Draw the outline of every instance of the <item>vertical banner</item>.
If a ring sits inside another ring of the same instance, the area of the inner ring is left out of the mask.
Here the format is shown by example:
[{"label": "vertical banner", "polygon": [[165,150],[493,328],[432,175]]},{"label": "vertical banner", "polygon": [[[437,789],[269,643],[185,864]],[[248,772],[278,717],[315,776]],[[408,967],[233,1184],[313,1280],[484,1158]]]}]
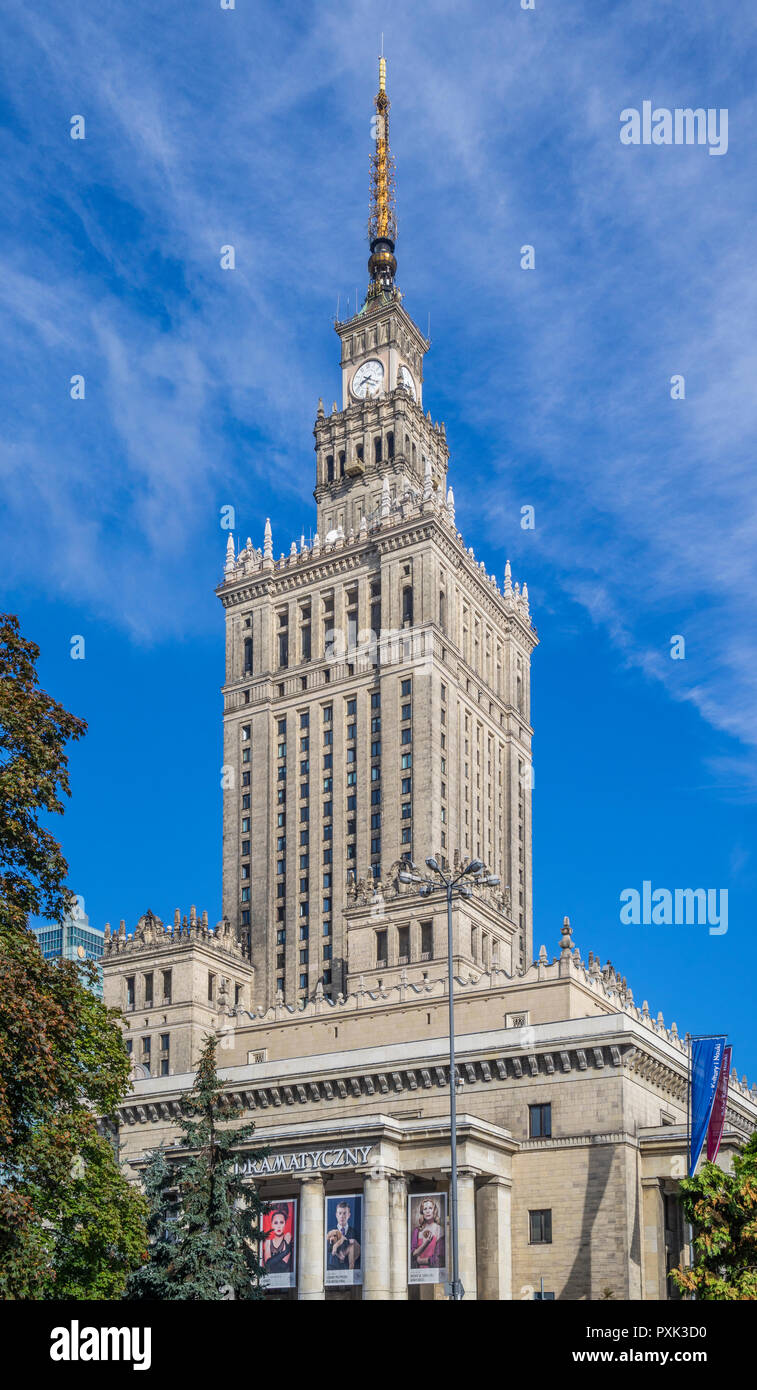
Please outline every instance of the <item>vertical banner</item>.
[{"label": "vertical banner", "polygon": [[729,1076],[731,1067],[732,1049],[729,1045],[724,1048],[717,1089],[707,1134],[707,1160],[714,1162],[717,1156],[722,1138],[725,1120],[728,1092]]},{"label": "vertical banner", "polygon": [[694,1175],[707,1132],[719,1079],[726,1040],[725,1036],[696,1038],[692,1040],[690,1096],[690,1132],[689,1175]]},{"label": "vertical banner", "polygon": [[447,1193],[434,1193],[411,1195],[408,1200],[408,1284],[447,1282],[446,1251],[447,1211]]},{"label": "vertical banner", "polygon": [[296,1287],[296,1199],[273,1201],[261,1215],[260,1260],[263,1272],[262,1287],[267,1290]]},{"label": "vertical banner", "polygon": [[363,1283],[362,1268],[362,1194],[343,1195],[325,1198],[325,1285],[329,1287],[359,1285]]}]

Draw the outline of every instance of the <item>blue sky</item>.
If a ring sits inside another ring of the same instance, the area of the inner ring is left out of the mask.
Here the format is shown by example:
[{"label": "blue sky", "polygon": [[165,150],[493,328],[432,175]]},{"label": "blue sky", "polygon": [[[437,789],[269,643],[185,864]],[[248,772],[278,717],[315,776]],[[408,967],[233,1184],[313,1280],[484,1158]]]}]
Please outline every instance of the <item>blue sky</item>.
[{"label": "blue sky", "polygon": [[[73,800],[59,828],[75,886],[95,924],[196,905],[220,915],[220,687],[223,677],[220,507],[234,505],[241,534],[259,545],[270,514],[276,555],[313,526],[313,423],[319,395],[329,404],[339,391],[338,344],[330,321],[366,288],[368,164],[380,26],[384,28],[397,171],[399,279],[409,311],[431,334],[423,401],[447,426],[459,527],[489,571],[526,579],[541,643],[533,662],[535,941],[556,952],[563,914],[570,914],[579,946],[610,958],[643,1000],[685,1031],[729,1031],[739,1072],[757,1078],[750,979],[757,965],[755,834],[757,781],[754,438],[757,431],[754,246],[755,17],[745,5],[658,3],[475,3],[373,4],[216,3],[47,4],[13,9],[3,52],[2,441],[0,448],[4,598],[40,646],[43,684],[90,723],[88,738],[72,752]],[[619,142],[620,111],[642,104],[728,108],[729,152],[712,158],[705,147],[626,147]],[[648,878],[656,886],[728,889],[730,929],[723,937],[696,926],[621,927],[618,895]],[[72,374],[86,376],[86,400],[69,400]],[[685,375],[686,400],[670,400],[670,376]],[[235,245],[236,270],[220,270],[220,247]],[[69,139],[72,115],[85,115],[86,140]],[[535,246],[536,270],[520,269],[521,245]],[[85,637],[86,660],[69,659],[71,636]],[[686,660],[670,660],[672,635],[685,636]],[[535,530],[520,529],[521,506],[535,507]]]}]

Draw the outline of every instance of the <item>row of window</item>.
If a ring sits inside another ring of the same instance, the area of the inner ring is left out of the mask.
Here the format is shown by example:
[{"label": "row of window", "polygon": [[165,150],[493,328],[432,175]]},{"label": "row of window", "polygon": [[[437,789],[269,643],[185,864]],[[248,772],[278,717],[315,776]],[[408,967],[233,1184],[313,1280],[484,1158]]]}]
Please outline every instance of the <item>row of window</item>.
[{"label": "row of window", "polygon": [[[158,1044],[157,1074],[163,1076],[170,1074],[170,1033],[160,1033]],[[152,1039],[148,1034],[139,1040],[140,1053],[138,1059],[140,1064],[146,1071],[149,1076],[153,1074]],[[126,1051],[132,1058],[134,1054],[132,1039],[128,1037],[125,1041]]]},{"label": "row of window", "polygon": [[[142,975],[139,1008],[152,1009],[157,1004],[161,1006],[172,1004],[172,971],[169,969],[158,972],[158,992],[156,997],[156,977],[155,972],[147,972]],[[127,976],[125,981],[126,997],[126,1010],[131,1011],[137,1007],[136,996],[137,976]]]}]

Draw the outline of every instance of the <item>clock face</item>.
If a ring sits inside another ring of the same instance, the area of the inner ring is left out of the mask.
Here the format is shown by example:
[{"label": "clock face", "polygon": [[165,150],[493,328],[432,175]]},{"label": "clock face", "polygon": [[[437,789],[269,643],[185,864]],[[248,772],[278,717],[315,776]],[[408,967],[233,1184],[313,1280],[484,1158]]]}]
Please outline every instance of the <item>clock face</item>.
[{"label": "clock face", "polygon": [[398,376],[399,383],[409,391],[415,402],[417,398],[415,383],[412,374],[406,366],[402,365],[399,369]]},{"label": "clock face", "polygon": [[378,395],[382,386],[384,375],[384,367],[378,359],[372,359],[365,362],[358,368],[353,377],[351,387],[353,394],[361,399]]}]

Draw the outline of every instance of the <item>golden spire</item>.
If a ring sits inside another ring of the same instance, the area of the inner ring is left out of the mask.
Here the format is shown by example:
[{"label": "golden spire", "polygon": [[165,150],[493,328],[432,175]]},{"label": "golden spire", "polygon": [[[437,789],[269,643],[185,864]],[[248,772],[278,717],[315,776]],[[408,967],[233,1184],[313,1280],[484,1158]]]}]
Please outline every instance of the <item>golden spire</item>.
[{"label": "golden spire", "polygon": [[375,98],[376,115],[374,119],[375,135],[375,151],[371,158],[371,182],[369,232],[371,255],[368,266],[371,278],[367,299],[375,299],[386,293],[395,297],[394,276],[396,269],[394,250],[396,231],[393,161],[389,146],[389,117],[390,103],[386,90],[386,59],[382,56],[379,60],[379,90]]}]

